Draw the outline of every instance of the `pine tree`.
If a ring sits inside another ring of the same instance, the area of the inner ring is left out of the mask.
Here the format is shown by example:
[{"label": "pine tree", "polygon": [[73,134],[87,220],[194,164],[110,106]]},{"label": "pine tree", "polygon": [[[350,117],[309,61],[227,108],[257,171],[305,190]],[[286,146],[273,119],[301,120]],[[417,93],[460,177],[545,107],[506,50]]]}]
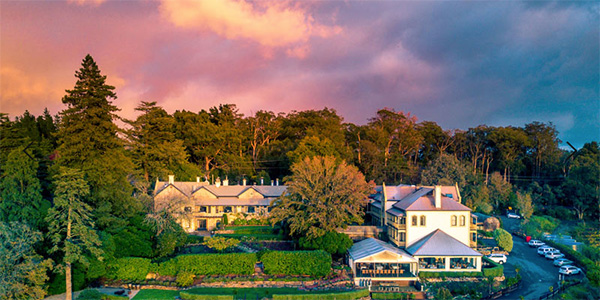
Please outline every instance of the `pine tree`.
[{"label": "pine tree", "polygon": [[87,200],[95,209],[99,225],[103,227],[116,227],[124,225],[122,220],[138,209],[131,196],[132,188],[127,180],[127,176],[132,173],[133,165],[125,153],[123,142],[118,135],[119,129],[114,122],[118,108],[112,104],[110,100],[115,99],[114,87],[106,84],[106,76],[101,75],[99,68],[91,56],[87,55],[84,59],[81,67],[74,76],[78,79],[73,90],[68,90],[62,100],[68,107],[60,113],[60,122],[58,126],[58,157],[56,161],[56,165],[82,170],[92,190],[91,196]]},{"label": "pine tree", "polygon": [[61,267],[64,267],[66,278],[66,300],[72,299],[71,271],[72,264],[79,262],[87,266],[88,262],[85,254],[90,253],[97,258],[103,254],[100,248],[101,242],[97,234],[93,229],[94,224],[91,218],[91,214],[92,208],[82,200],[90,194],[89,186],[83,178],[83,173],[78,170],[60,167],[58,176],[55,181],[56,190],[55,188],[54,206],[50,209],[46,220],[49,225],[49,234],[54,247],[49,251],[53,253],[58,252],[64,255]]}]

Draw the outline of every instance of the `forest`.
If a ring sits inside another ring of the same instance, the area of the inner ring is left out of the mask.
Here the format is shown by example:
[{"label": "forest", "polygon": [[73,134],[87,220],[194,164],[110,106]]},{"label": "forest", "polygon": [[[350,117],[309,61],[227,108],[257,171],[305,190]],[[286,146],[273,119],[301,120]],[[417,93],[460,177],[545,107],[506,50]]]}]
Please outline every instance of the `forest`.
[{"label": "forest", "polygon": [[[73,287],[80,287],[103,275],[111,261],[123,257],[161,258],[172,254],[187,236],[173,225],[145,221],[152,210],[152,193],[156,179],[164,180],[172,173],[178,181],[196,180],[197,176],[210,180],[227,176],[231,182],[268,183],[277,179],[284,182],[291,173],[291,165],[307,157],[332,156],[358,168],[368,180],[377,184],[458,185],[467,205],[475,211],[500,214],[510,208],[519,210],[522,215],[542,214],[565,220],[594,223],[600,219],[600,147],[597,141],[591,141],[575,151],[561,149],[557,130],[553,124],[534,121],[521,127],[497,127],[482,125],[464,130],[442,128],[435,121],[421,121],[410,113],[383,107],[363,125],[348,123],[332,108],[279,113],[260,111],[248,116],[241,114],[234,104],[224,104],[196,112],[179,110],[171,114],[152,101],[141,101],[137,107],[138,115],[133,121],[118,117],[119,108],[111,103],[117,96],[89,54],[75,74],[77,82],[63,97],[64,109],[54,116],[47,110],[37,117],[26,111],[20,116],[0,115],[0,220],[7,238],[24,242],[20,253],[27,253],[27,259],[21,259],[11,278],[0,283],[10,293],[26,289],[29,296],[59,293],[65,289],[64,269],[54,262],[67,262],[73,269]],[[74,222],[68,232],[60,221]],[[87,230],[85,224],[93,224],[95,230]],[[27,282],[26,287],[20,286],[17,282]]]}]

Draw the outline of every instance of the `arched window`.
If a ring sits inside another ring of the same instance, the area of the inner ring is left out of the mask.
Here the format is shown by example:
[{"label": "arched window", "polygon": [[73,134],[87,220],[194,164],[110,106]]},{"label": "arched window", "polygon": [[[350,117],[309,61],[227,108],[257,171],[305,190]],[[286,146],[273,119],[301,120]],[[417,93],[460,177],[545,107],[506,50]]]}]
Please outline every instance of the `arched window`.
[{"label": "arched window", "polygon": [[465,226],[466,221],[465,216],[460,216],[460,226]]},{"label": "arched window", "polygon": [[420,218],[420,226],[426,226],[426,218],[423,214]]},{"label": "arched window", "polygon": [[417,226],[418,225],[417,222],[417,216],[413,216],[412,219],[412,224],[413,226]]},{"label": "arched window", "polygon": [[456,215],[452,215],[451,218],[451,226],[457,226],[457,217]]}]

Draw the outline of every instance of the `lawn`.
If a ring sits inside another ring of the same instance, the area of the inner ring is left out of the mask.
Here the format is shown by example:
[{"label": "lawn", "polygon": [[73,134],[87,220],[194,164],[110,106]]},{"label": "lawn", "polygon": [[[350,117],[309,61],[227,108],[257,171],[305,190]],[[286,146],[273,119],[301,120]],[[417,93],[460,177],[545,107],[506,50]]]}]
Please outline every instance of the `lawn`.
[{"label": "lawn", "polygon": [[[270,298],[271,295],[276,294],[302,294],[309,293],[313,294],[318,293],[331,293],[331,291],[314,291],[308,292],[299,290],[295,288],[193,288],[185,291],[193,294],[214,295],[235,295],[240,299],[261,299],[266,297]],[[158,300],[167,299],[172,300],[175,296],[179,296],[179,291],[144,289],[145,290],[140,290],[133,300]]]},{"label": "lawn", "polygon": [[216,235],[232,238],[236,238],[240,239],[243,237],[253,237],[257,240],[282,240],[284,236],[274,233],[274,228],[270,226],[229,226],[225,229],[231,230],[235,233],[229,234],[218,234]]}]

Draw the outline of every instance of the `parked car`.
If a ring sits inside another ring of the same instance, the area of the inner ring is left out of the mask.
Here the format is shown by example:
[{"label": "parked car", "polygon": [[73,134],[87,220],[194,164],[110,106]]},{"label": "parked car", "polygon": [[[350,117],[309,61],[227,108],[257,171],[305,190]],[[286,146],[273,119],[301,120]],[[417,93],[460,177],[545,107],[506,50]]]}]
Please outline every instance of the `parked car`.
[{"label": "parked car", "polygon": [[550,252],[556,251],[556,249],[551,247],[543,246],[541,247],[539,247],[537,251],[538,254],[543,256]]},{"label": "parked car", "polygon": [[560,275],[561,274],[568,275],[579,274],[581,271],[581,269],[575,266],[571,265],[567,265],[565,266],[561,266],[559,270]]},{"label": "parked car", "polygon": [[490,260],[491,260],[497,263],[502,264],[506,263],[507,259],[506,255],[499,253],[493,253],[487,256]]},{"label": "parked car", "polygon": [[569,265],[573,263],[574,262],[563,257],[562,257],[560,258],[555,259],[553,264],[560,267],[561,266]]},{"label": "parked car", "polygon": [[555,259],[564,257],[564,254],[560,253],[560,251],[556,250],[558,251],[552,251],[545,254],[545,258],[548,259],[554,260]]},{"label": "parked car", "polygon": [[521,217],[521,216],[515,213],[509,212],[507,214],[507,218],[509,218],[520,219]]},{"label": "parked car", "polygon": [[528,244],[532,247],[539,247],[545,245],[545,243],[539,240],[530,240]]}]

